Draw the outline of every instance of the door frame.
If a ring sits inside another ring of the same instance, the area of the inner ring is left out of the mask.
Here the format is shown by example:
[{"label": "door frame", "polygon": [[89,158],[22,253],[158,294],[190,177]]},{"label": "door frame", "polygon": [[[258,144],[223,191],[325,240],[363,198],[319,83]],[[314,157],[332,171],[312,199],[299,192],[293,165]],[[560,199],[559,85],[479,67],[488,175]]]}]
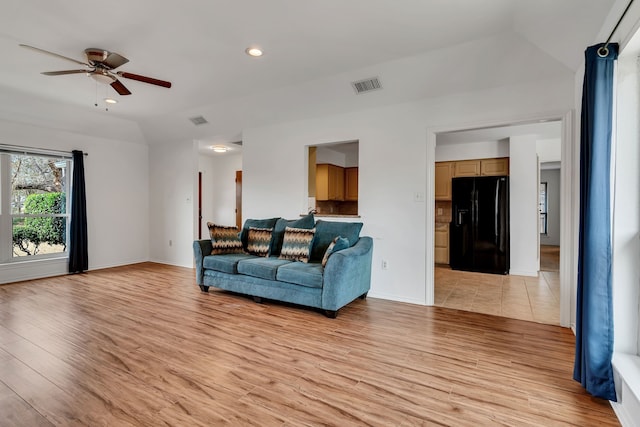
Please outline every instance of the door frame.
[{"label": "door frame", "polygon": [[[437,134],[442,133],[475,129],[527,124],[539,122],[560,120],[561,124],[561,180],[560,209],[561,213],[560,226],[560,245],[562,249],[560,255],[560,326],[572,328],[575,317],[575,298],[572,298],[572,291],[577,278],[577,255],[579,200],[579,152],[573,137],[574,133],[574,110],[559,112],[552,112],[526,118],[515,118],[511,120],[500,120],[444,126],[430,127],[426,129],[426,156],[427,173],[426,194],[427,206],[433,206],[435,202],[435,151]],[[426,209],[426,252],[425,275],[426,279],[424,297],[425,305],[434,305],[435,296],[434,283],[434,250],[435,214],[434,209]]]}]

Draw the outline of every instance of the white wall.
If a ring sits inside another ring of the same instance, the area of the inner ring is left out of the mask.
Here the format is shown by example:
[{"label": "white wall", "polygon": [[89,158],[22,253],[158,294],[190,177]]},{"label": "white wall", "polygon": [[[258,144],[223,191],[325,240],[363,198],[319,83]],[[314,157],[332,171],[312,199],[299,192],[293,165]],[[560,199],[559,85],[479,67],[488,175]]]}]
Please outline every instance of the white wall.
[{"label": "white wall", "polygon": [[507,139],[498,141],[488,141],[468,143],[445,143],[443,144],[437,143],[435,154],[435,161],[464,160],[491,158],[509,157],[509,141]]},{"label": "white wall", "polygon": [[558,137],[557,139],[540,139],[536,140],[537,152],[540,163],[557,162],[561,162],[561,141]]},{"label": "white wall", "polygon": [[[146,261],[149,254],[148,201],[149,176],[148,147],[139,143],[96,137],[78,133],[5,121],[0,121],[1,135],[0,143],[65,151],[79,149],[88,154],[84,160],[87,197],[89,270]],[[4,283],[58,274],[65,274],[67,270],[67,260],[62,260],[0,266],[0,282]]]},{"label": "white wall", "polygon": [[316,164],[322,164],[326,163],[344,167],[346,166],[346,158],[345,154],[339,152],[325,146],[319,145],[316,151]]},{"label": "white wall", "polygon": [[560,169],[544,169],[540,171],[540,182],[547,182],[547,235],[540,234],[540,243],[544,245],[560,246]]},{"label": "white wall", "polygon": [[536,276],[539,268],[538,261],[539,252],[538,243],[538,193],[539,189],[538,180],[538,167],[536,151],[536,135],[523,135],[510,137],[510,243],[510,274],[528,276]]},{"label": "white wall", "polygon": [[150,212],[149,216],[150,234],[149,242],[150,248],[150,260],[157,262],[188,267],[193,266],[193,253],[192,244],[197,235],[196,223],[197,211],[197,178],[198,162],[197,143],[186,142],[172,144],[151,146],[149,152],[149,174],[150,184],[149,188]]}]

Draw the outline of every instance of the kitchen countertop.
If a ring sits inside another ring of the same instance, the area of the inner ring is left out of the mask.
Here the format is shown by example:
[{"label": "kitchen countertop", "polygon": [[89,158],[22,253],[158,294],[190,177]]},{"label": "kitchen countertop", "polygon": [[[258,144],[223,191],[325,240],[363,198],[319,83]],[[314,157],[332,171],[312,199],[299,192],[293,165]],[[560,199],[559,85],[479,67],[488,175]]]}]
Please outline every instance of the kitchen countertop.
[{"label": "kitchen countertop", "polygon": [[[325,217],[330,218],[361,218],[361,216],[359,215],[338,214],[327,214],[323,213],[321,214],[314,214],[314,217],[319,218]],[[300,214],[300,217],[308,215],[306,214]]]}]

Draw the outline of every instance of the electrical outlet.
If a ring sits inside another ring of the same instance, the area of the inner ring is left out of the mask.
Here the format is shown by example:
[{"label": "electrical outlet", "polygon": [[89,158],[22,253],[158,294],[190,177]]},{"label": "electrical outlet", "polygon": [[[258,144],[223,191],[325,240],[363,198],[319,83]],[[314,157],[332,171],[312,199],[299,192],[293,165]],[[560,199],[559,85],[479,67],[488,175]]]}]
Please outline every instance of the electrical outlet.
[{"label": "electrical outlet", "polygon": [[382,262],[382,268],[383,270],[387,270],[388,268],[388,261],[385,259],[383,259]]},{"label": "electrical outlet", "polygon": [[443,210],[442,208],[438,208],[437,211],[437,215],[441,215],[443,214]]},{"label": "electrical outlet", "polygon": [[420,192],[415,192],[413,197],[415,202],[424,202],[425,200],[425,198],[424,193]]}]

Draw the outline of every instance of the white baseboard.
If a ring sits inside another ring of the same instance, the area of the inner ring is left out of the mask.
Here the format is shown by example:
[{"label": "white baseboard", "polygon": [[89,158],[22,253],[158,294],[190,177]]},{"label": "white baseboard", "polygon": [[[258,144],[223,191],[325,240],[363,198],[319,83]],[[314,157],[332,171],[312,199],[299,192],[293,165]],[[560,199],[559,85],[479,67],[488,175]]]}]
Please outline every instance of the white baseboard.
[{"label": "white baseboard", "polygon": [[367,295],[367,298],[374,298],[386,300],[406,303],[425,306],[425,302],[422,300],[418,300],[399,297],[395,295],[380,293],[370,290]]},{"label": "white baseboard", "polygon": [[57,258],[33,260],[29,260],[17,262],[13,262],[0,265],[0,284],[13,283],[23,281],[63,275],[68,274],[68,259],[66,258]]},{"label": "white baseboard", "polygon": [[530,277],[538,277],[538,272],[536,271],[515,270],[514,270],[512,268],[509,272],[509,275],[525,276]]}]

